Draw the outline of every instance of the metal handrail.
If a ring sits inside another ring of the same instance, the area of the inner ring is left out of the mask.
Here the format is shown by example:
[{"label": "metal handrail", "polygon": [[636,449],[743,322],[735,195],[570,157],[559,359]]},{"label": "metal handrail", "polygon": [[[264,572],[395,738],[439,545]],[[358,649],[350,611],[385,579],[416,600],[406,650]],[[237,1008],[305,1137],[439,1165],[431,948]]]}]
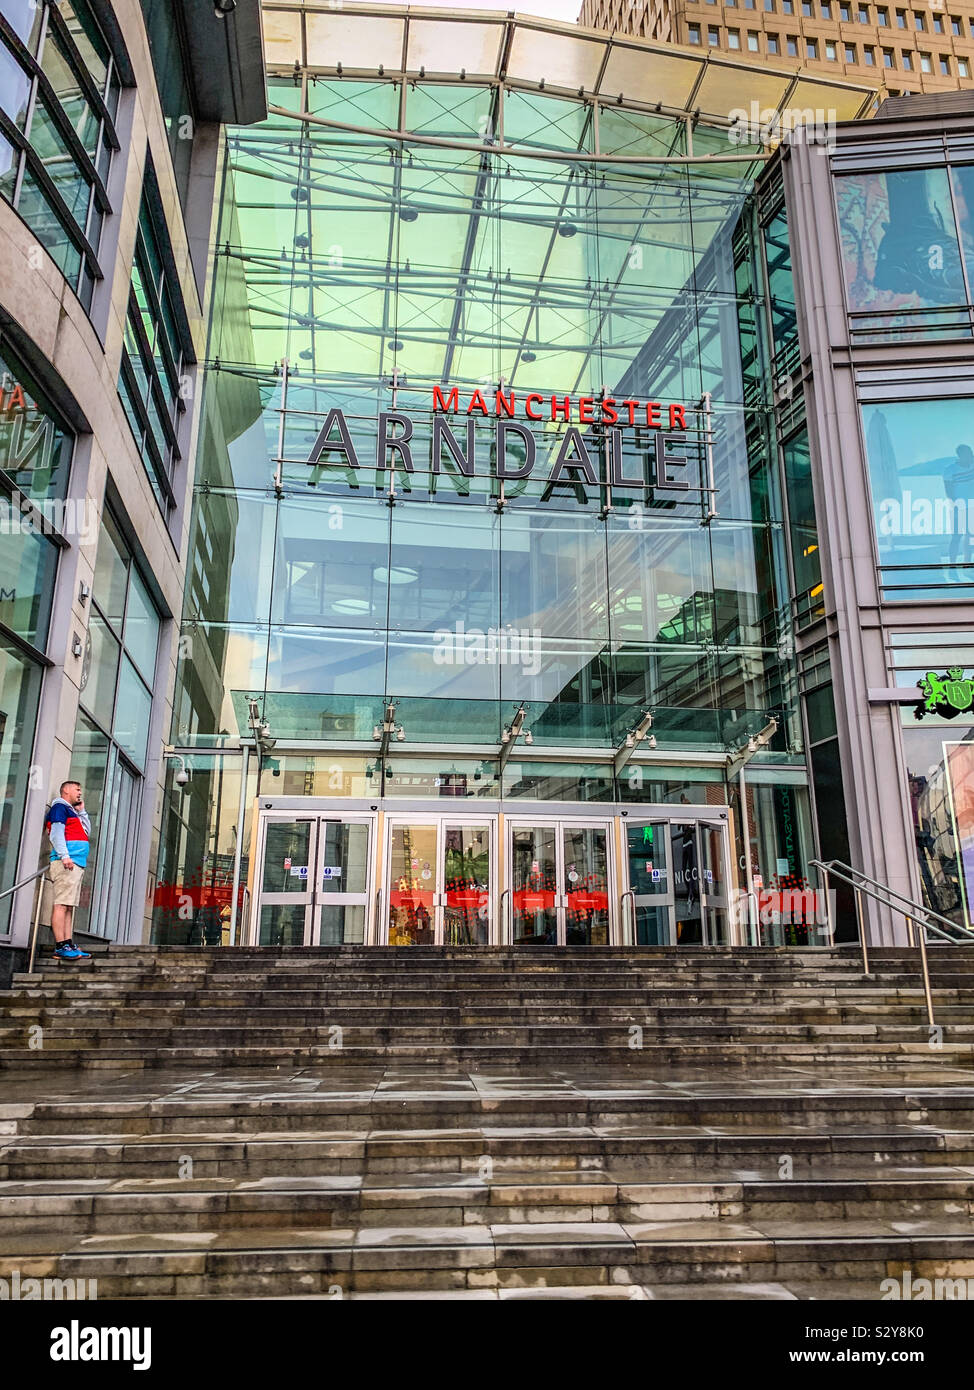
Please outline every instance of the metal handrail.
[{"label": "metal handrail", "polygon": [[636,895],[635,890],[631,889],[625,891],[621,894],[620,901],[620,910],[622,933],[625,936],[627,922],[626,921],[626,900],[631,898],[631,906],[632,914],[631,918],[632,934],[632,940],[631,944],[635,945],[636,927],[636,908],[635,899]]},{"label": "metal handrail", "polygon": [[[928,1021],[931,1028],[935,1027],[932,993],[926,947],[925,922],[916,923],[922,930],[913,932],[917,912],[925,914],[928,910],[853,867],[836,860],[826,862],[814,860],[808,862],[825,876],[827,893],[829,876],[834,875],[852,887],[855,895],[857,918],[864,964],[864,973],[868,975],[868,951],[861,899],[863,892],[882,905],[901,914],[907,923],[911,937],[919,948],[922,975]],[[881,895],[885,893],[896,897],[911,908],[910,913]],[[866,882],[856,882],[856,876]]]},{"label": "metal handrail", "polygon": [[502,945],[513,945],[512,937],[513,933],[513,921],[510,913],[505,920],[504,905],[505,899],[511,895],[512,891],[509,886],[501,891],[498,907],[498,932],[501,938],[507,935],[508,941],[502,941]]},{"label": "metal handrail", "polygon": [[[36,941],[43,895],[40,891],[37,896],[29,943],[28,973],[32,973],[36,947]],[[50,867],[49,862],[45,864],[28,877],[0,893],[0,900],[15,893],[47,873]]]},{"label": "metal handrail", "polygon": [[[822,866],[828,870],[835,866],[838,870],[857,877],[873,888],[880,890],[889,897],[896,899],[910,909],[910,917],[922,916],[933,919],[951,931],[963,933],[964,937],[974,942],[974,931],[919,903],[878,880],[872,878],[864,872],[837,860],[833,860]],[[893,910],[900,911],[894,904],[888,903]],[[820,861],[809,861],[818,867]],[[956,938],[947,938],[952,940],[956,942]]]}]

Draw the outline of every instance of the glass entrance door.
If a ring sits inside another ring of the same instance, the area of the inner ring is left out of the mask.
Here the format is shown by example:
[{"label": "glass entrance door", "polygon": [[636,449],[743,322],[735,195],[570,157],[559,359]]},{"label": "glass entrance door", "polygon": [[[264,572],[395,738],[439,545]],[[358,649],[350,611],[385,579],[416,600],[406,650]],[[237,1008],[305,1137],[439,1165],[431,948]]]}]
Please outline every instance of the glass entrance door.
[{"label": "glass entrance door", "polygon": [[629,887],[626,895],[633,909],[626,925],[636,945],[722,945],[728,941],[727,823],[683,815],[676,819],[627,822],[626,838]]},{"label": "glass entrance door", "polygon": [[493,823],[444,817],[421,820],[391,818],[388,824],[388,904],[386,941],[391,945],[488,945],[492,935]]},{"label": "glass entrance door", "polygon": [[604,945],[610,942],[610,875],[608,826],[604,823],[562,821],[539,825],[510,822],[508,845],[510,908],[510,939],[512,944]]},{"label": "glass entrance door", "polygon": [[255,944],[284,946],[356,944],[365,941],[371,874],[371,821],[366,818],[276,814],[263,816],[259,839]]}]

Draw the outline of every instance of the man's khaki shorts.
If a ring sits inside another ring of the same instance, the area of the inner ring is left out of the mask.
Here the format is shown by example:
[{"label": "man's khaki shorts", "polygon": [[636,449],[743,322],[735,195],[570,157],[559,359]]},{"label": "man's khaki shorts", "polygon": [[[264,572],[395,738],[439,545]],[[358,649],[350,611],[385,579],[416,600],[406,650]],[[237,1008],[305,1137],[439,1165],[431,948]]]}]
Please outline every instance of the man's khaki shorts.
[{"label": "man's khaki shorts", "polygon": [[60,860],[51,863],[48,873],[47,879],[51,886],[49,902],[53,905],[76,906],[79,901],[84,870],[76,865],[70,868],[66,867]]}]

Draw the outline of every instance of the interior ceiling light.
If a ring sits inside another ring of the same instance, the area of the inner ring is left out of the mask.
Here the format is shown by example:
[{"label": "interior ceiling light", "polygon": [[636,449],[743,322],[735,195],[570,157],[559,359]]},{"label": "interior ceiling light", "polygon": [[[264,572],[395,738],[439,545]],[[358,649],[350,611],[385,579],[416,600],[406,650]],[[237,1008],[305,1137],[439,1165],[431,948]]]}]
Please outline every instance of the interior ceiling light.
[{"label": "interior ceiling light", "polygon": [[419,215],[417,209],[406,204],[402,204],[399,209],[399,216],[402,221],[409,223],[416,221]]},{"label": "interior ceiling light", "polygon": [[383,566],[376,568],[373,572],[375,580],[381,583],[398,584],[406,584],[414,582],[418,579],[418,571],[407,567],[396,567],[388,568]]},{"label": "interior ceiling light", "polygon": [[564,222],[559,224],[558,229],[558,234],[565,238],[569,238],[575,236],[577,232],[577,228],[575,224],[570,222]]},{"label": "interior ceiling light", "polygon": [[336,600],[330,605],[333,610],[341,613],[356,614],[365,613],[371,611],[371,604],[369,600],[361,598],[346,598]]},{"label": "interior ceiling light", "polygon": [[402,350],[404,346],[403,341],[398,339],[391,339],[388,344],[389,349],[393,352],[397,352]]},{"label": "interior ceiling light", "polygon": [[536,361],[536,354],[528,349],[522,352],[521,359],[523,362],[530,363]]}]

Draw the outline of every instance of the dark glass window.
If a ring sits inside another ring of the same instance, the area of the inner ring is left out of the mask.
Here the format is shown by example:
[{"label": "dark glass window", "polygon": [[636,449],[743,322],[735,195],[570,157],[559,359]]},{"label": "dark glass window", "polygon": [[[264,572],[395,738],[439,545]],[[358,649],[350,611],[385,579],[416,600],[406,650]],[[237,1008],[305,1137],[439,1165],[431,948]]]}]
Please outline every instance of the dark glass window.
[{"label": "dark glass window", "polygon": [[[15,208],[48,251],[87,309],[99,270],[97,259],[102,221],[110,209],[105,185],[113,152],[119,145],[112,123],[119,84],[110,49],[85,0],[61,0],[60,6],[39,1],[32,6],[15,5],[5,18],[10,30],[0,29],[0,108],[6,118],[0,150],[0,192]],[[27,55],[16,41],[20,38],[31,52]]]},{"label": "dark glass window", "polygon": [[195,113],[188,76],[189,63],[187,46],[179,15],[179,7],[167,0],[141,0],[152,60],[181,202],[185,208],[195,128]]},{"label": "dark glass window", "polygon": [[173,503],[171,479],[179,454],[177,439],[178,419],[186,407],[180,394],[184,351],[174,305],[182,303],[179,287],[171,268],[173,260],[163,220],[158,211],[158,196],[154,176],[149,167],[143,191],[119,381],[119,393],[159,505],[165,513]]}]

